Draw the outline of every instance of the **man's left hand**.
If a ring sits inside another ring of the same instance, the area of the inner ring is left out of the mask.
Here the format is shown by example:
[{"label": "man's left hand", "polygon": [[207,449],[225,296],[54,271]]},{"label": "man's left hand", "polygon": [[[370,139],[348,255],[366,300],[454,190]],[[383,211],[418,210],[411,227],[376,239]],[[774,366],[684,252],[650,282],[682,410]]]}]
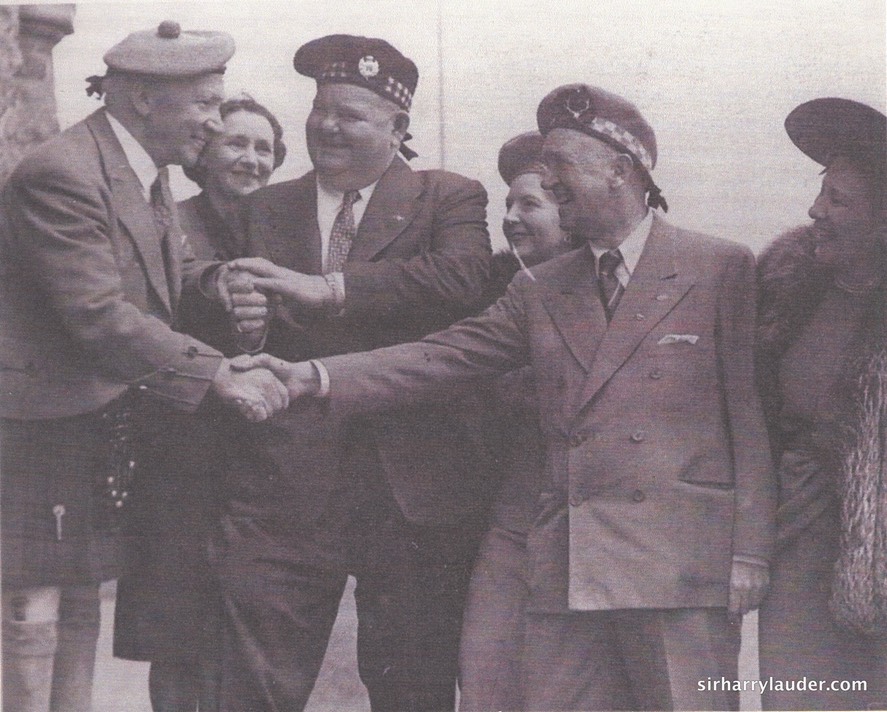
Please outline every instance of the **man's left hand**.
[{"label": "man's left hand", "polygon": [[728,613],[732,621],[738,623],[743,615],[758,607],[768,591],[770,578],[768,566],[733,560],[730,583],[730,592],[728,608]]}]

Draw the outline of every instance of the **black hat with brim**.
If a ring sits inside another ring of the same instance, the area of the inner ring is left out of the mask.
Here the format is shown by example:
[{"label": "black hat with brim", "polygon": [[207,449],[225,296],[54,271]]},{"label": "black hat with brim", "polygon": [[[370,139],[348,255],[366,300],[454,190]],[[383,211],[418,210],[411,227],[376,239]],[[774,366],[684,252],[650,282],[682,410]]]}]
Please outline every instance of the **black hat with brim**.
[{"label": "black hat with brim", "polygon": [[819,98],[804,103],[794,109],[785,120],[785,128],[792,142],[805,154],[825,167],[834,156],[844,156],[867,163],[883,172],[887,155],[887,116],[871,107],[856,101],[839,98]]}]

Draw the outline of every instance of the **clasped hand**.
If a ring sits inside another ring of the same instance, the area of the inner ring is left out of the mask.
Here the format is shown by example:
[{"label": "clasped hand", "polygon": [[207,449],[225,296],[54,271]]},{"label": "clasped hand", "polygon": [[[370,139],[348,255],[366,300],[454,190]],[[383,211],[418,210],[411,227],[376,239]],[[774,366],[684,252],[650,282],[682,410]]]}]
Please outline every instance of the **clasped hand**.
[{"label": "clasped hand", "polygon": [[220,268],[217,280],[217,289],[221,300],[230,314],[238,332],[251,333],[264,330],[270,317],[272,302],[288,302],[306,308],[318,308],[328,305],[335,298],[325,277],[305,274],[276,265],[264,258],[250,257],[232,260]]}]

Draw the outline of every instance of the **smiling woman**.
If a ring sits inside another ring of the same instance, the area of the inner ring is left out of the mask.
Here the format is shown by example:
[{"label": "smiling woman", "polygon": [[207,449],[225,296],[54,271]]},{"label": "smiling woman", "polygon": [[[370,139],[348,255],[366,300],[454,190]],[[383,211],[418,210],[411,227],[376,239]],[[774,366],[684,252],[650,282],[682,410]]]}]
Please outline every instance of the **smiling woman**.
[{"label": "smiling woman", "polygon": [[[201,416],[170,414],[147,420],[145,442],[164,443],[144,459],[145,471],[140,474],[142,500],[135,504],[133,532],[124,573],[118,584],[114,650],[117,657],[151,661],[149,688],[156,709],[201,709],[214,707],[218,641],[218,598],[204,548],[215,513],[220,458],[224,458],[233,427],[224,412],[203,412]],[[179,218],[193,254],[200,260],[226,260],[241,256],[241,246],[232,227],[243,197],[266,185],[273,171],[282,164],[286,153],[280,124],[271,112],[248,96],[225,100],[218,109],[222,119],[220,130],[211,135],[195,164],[184,171],[204,191],[178,205]],[[217,306],[184,302],[179,317],[182,330],[197,334],[231,354],[244,345],[233,332],[227,314]]]}]

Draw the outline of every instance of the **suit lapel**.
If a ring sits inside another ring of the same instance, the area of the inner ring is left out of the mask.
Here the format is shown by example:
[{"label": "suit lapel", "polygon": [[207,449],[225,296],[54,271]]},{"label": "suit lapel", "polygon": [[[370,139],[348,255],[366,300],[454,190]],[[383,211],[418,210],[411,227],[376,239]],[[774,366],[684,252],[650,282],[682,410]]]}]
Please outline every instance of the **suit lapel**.
[{"label": "suit lapel", "polygon": [[420,204],[418,198],[423,190],[423,184],[402,159],[396,157],[383,175],[376,187],[360,223],[357,233],[348,256],[348,260],[369,261],[385,248],[389,244],[411,223]]},{"label": "suit lapel", "polygon": [[573,259],[553,278],[542,287],[542,302],[568,348],[585,371],[590,371],[598,347],[607,329],[606,317],[597,292],[594,261],[590,249],[577,250]]},{"label": "suit lapel", "polygon": [[252,252],[260,256],[266,256],[274,263],[306,274],[318,274],[322,272],[321,238],[317,220],[317,194],[315,172],[310,172],[292,183],[285,200],[276,199],[263,202],[263,207],[268,211],[269,229],[264,235],[263,245],[252,245]]},{"label": "suit lapel", "polygon": [[683,298],[692,286],[692,280],[681,278],[675,252],[676,230],[655,215],[651,231],[639,261],[611,322],[598,348],[587,380],[582,390],[578,405],[579,411],[588,403],[634,352],[646,336]]},{"label": "suit lapel", "polygon": [[153,211],[144,196],[141,185],[102,110],[87,118],[86,123],[95,138],[99,152],[108,175],[115,208],[119,219],[127,229],[141,257],[150,284],[168,311],[172,314],[171,288],[167,281],[162,252],[160,232],[156,224]]}]

